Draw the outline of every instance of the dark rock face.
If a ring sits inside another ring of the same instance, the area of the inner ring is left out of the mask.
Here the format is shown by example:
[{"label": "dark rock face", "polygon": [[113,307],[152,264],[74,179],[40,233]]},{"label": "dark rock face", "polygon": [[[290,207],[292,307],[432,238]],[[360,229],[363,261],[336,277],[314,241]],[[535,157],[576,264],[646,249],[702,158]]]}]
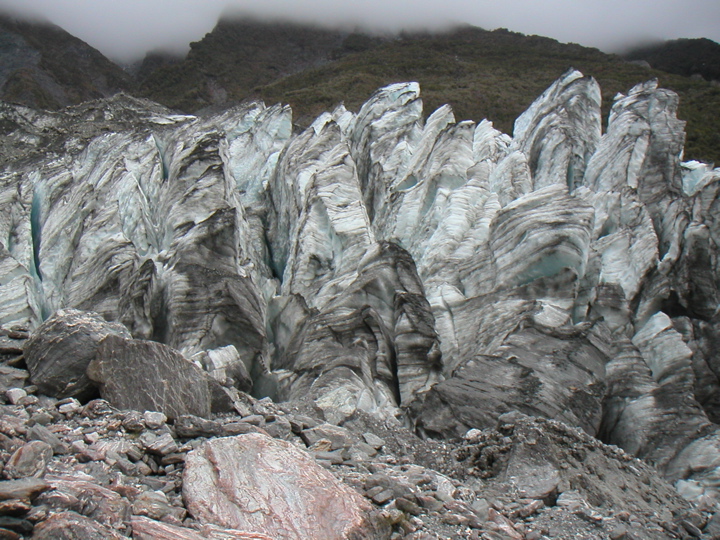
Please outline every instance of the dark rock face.
[{"label": "dark rock face", "polygon": [[186,414],[204,417],[210,415],[210,398],[206,376],[201,370],[176,351],[160,343],[138,340],[127,339],[117,336],[109,336],[100,342],[94,359],[87,368],[88,377],[99,386],[100,394],[115,407],[143,411],[160,411],[172,419]]},{"label": "dark rock face", "polygon": [[98,345],[103,338],[109,335],[115,335],[129,338],[130,334],[125,327],[117,323],[109,323],[96,313],[89,313],[71,309],[58,311],[44,323],[25,345],[24,354],[32,382],[46,395],[62,398],[71,397],[87,397],[95,391],[85,372],[89,364],[95,357]]},{"label": "dark rock face", "polygon": [[122,69],[103,56],[100,52],[56,26],[48,23],[21,21],[2,13],[0,17],[0,84],[2,100],[47,109],[55,109],[93,99],[108,97],[116,93],[134,87],[131,79]]}]

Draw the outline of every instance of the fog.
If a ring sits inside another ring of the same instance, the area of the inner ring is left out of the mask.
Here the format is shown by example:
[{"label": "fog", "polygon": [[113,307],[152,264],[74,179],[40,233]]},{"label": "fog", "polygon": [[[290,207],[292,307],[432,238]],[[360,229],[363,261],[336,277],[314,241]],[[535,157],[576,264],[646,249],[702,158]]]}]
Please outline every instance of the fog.
[{"label": "fog", "polygon": [[413,0],[265,0],[258,2],[247,0],[13,0],[0,0],[0,10],[51,21],[85,41],[116,61],[127,62],[141,58],[147,51],[159,49],[184,54],[190,42],[199,40],[214,27],[221,14],[233,13],[271,19],[276,18],[332,26],[358,27],[376,31],[425,28],[438,29],[454,24],[466,23],[489,29],[502,27],[522,33],[544,35],[565,42],[575,42],[614,53],[634,43],[685,37],[706,37],[720,42],[720,0],[525,0]]}]

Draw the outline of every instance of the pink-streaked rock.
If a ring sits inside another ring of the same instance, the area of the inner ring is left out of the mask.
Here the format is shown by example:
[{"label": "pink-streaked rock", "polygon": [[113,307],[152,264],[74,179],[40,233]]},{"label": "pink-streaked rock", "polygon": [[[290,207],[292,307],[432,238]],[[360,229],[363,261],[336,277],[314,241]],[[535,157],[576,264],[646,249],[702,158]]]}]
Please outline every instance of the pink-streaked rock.
[{"label": "pink-streaked rock", "polygon": [[187,455],[183,483],[183,494],[188,512],[199,521],[236,529],[262,533],[276,539],[302,539],[315,538],[327,540],[358,538],[376,538],[377,534],[370,519],[371,508],[368,502],[354,490],[338,481],[332,474],[321,467],[306,453],[289,443],[255,433],[211,440]]},{"label": "pink-streaked rock", "polygon": [[203,527],[200,531],[152,520],[146,517],[133,516],[131,521],[133,534],[133,540],[273,540],[270,536],[258,533],[251,533],[228,529],[224,529],[211,525]]}]

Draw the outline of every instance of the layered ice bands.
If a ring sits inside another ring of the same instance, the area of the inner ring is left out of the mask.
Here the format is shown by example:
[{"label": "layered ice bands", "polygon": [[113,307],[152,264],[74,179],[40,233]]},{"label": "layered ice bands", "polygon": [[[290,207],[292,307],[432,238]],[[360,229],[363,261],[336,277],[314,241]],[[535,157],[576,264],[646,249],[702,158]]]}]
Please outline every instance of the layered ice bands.
[{"label": "layered ice bands", "polygon": [[[417,83],[400,83],[378,90],[356,115],[342,107],[322,115],[306,131],[293,131],[290,107],[248,103],[208,116],[178,116],[152,102],[121,96],[49,113],[3,103],[0,116],[18,126],[4,137],[9,152],[0,158],[0,325],[36,327],[60,308],[97,312],[105,321],[123,323],[134,339],[164,343],[162,359],[193,359],[201,383],[269,395],[277,399],[308,400],[338,423],[360,411],[381,416],[402,416],[422,434],[435,437],[461,437],[468,429],[492,426],[500,415],[513,410],[563,421],[654,463],[689,499],[716,492],[720,458],[719,304],[720,170],[697,162],[681,163],[685,124],[676,118],[677,96],[652,80],[616,97],[605,134],[601,129],[600,89],[593,78],[572,70],[561,77],[517,119],[513,137],[496,131],[491,122],[457,121],[447,105],[425,116]],[[98,369],[95,378],[106,384],[107,372]]]}]

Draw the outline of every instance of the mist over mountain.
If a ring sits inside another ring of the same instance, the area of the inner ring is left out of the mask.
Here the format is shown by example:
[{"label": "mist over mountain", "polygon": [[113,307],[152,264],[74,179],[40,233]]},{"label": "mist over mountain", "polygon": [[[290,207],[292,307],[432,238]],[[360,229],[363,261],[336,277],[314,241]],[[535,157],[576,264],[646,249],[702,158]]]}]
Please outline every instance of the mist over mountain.
[{"label": "mist over mountain", "polygon": [[714,85],[682,75],[698,73],[701,65],[713,70],[715,49],[711,40],[683,41],[683,54],[656,53],[655,71],[601,51],[539,36],[528,36],[502,29],[491,32],[468,25],[440,32],[405,32],[381,35],[295,23],[231,17],[220,20],[212,32],[190,45],[188,55],[159,51],[148,53],[144,59],[122,70],[88,45],[49,23],[25,22],[5,16],[1,28],[5,54],[0,81],[1,96],[8,101],[52,109],[123,91],[146,97],[180,111],[193,112],[249,99],[288,103],[294,108],[296,125],[305,127],[321,112],[343,102],[352,110],[360,106],[378,86],[412,79],[423,84],[426,102],[435,107],[447,102],[464,118],[489,119],[508,133],[513,121],[547,85],[570,67],[594,74],[603,88],[603,115],[607,116],[613,95],[653,76],[681,96],[679,116],[688,122],[685,152],[688,159],[720,162],[720,136],[712,121],[720,116],[720,90]]},{"label": "mist over mountain", "polygon": [[54,109],[88,100],[111,96],[120,91],[130,91],[135,83],[126,72],[89,45],[49,22],[30,22],[0,14],[0,94],[3,100],[20,103],[39,108]]}]

